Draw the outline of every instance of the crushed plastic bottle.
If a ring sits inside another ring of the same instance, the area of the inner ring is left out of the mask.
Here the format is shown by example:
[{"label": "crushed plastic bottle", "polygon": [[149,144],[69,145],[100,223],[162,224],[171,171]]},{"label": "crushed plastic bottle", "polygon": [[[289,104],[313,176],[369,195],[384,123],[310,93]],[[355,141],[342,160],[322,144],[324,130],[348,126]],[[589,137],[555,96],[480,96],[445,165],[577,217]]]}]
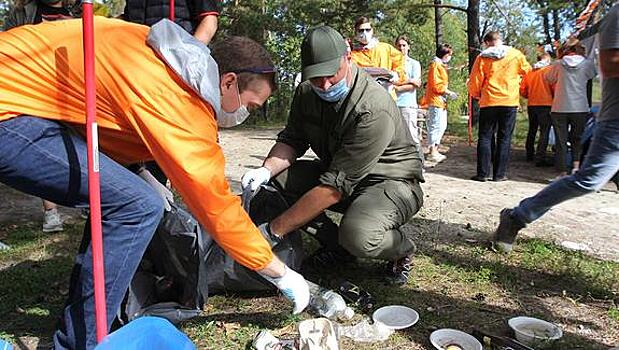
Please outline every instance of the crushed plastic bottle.
[{"label": "crushed plastic bottle", "polygon": [[346,303],[340,295],[333,291],[322,287],[314,283],[308,281],[310,292],[310,302],[309,304],[311,309],[318,314],[329,319],[350,320],[354,315],[354,311],[349,307],[347,307]]},{"label": "crushed plastic bottle", "polygon": [[356,342],[374,342],[387,340],[394,331],[380,322],[375,322],[371,324],[367,318],[355,325],[347,326],[337,325],[336,332],[339,338],[346,337],[351,339]]}]

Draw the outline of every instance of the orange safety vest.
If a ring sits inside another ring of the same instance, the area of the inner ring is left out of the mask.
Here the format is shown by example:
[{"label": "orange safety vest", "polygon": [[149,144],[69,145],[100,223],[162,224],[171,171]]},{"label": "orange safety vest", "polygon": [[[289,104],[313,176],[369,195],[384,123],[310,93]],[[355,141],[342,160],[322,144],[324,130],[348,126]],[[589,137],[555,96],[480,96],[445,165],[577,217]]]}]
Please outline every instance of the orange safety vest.
[{"label": "orange safety vest", "polygon": [[[273,258],[271,248],[240,205],[240,199],[232,193],[224,174],[224,155],[217,141],[217,126],[213,108],[195,92],[146,45],[148,27],[118,20],[95,17],[95,61],[97,98],[96,111],[101,151],[120,163],[126,164],[155,159],[199,221],[225,251],[241,264],[255,270],[264,268]],[[82,36],[81,20],[68,20],[19,27],[0,34],[0,122],[23,114],[64,122],[84,134],[85,115]]]}]

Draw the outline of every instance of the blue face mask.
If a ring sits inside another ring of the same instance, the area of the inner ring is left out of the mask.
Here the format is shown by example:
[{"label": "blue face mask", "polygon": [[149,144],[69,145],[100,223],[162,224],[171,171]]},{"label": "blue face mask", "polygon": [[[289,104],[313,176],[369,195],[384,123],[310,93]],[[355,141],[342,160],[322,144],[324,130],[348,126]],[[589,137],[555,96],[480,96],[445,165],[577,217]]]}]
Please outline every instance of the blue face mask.
[{"label": "blue face mask", "polygon": [[325,101],[330,102],[334,102],[339,101],[346,97],[350,89],[347,84],[347,74],[342,80],[325,90],[317,87],[310,83],[313,90],[319,97]]}]

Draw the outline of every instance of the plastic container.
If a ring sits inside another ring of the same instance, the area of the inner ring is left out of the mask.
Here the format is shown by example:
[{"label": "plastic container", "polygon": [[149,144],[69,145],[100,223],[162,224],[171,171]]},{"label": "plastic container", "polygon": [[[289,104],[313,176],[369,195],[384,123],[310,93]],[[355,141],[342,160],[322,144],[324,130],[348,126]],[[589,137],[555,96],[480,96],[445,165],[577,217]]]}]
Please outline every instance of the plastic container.
[{"label": "plastic container", "polygon": [[520,317],[511,318],[508,322],[509,327],[514,331],[515,337],[518,341],[526,345],[537,348],[542,348],[548,346],[552,342],[562,337],[563,334],[561,329],[557,326],[549,322],[531,317],[520,316]]},{"label": "plastic container", "polygon": [[325,318],[318,318],[316,319],[311,319],[300,322],[298,327],[299,333],[299,350],[339,350],[339,345],[335,331],[332,322]]},{"label": "plastic container", "polygon": [[194,350],[197,348],[186,335],[178,330],[173,324],[163,318],[146,316],[138,318],[105,337],[100,344],[96,346],[95,350],[141,350],[145,349],[154,350]]},{"label": "plastic container", "polygon": [[351,339],[356,342],[373,342],[386,341],[394,331],[394,330],[379,322],[374,322],[372,325],[366,317],[360,322],[351,326],[346,326],[338,325],[336,330],[339,338],[345,337]]},{"label": "plastic container", "polygon": [[415,310],[405,306],[397,305],[392,305],[383,307],[375,311],[372,316],[374,322],[379,322],[392,329],[397,330],[408,328],[418,322],[419,318],[419,314]]},{"label": "plastic container", "polygon": [[431,344],[438,350],[452,349],[465,350],[482,350],[482,345],[476,338],[469,334],[456,329],[440,329],[433,332],[430,337]]},{"label": "plastic container", "polygon": [[354,316],[354,312],[351,308],[347,307],[346,303],[340,295],[333,291],[322,287],[311,282],[308,282],[310,289],[310,300],[309,305],[311,309],[319,315],[330,319],[349,320]]}]

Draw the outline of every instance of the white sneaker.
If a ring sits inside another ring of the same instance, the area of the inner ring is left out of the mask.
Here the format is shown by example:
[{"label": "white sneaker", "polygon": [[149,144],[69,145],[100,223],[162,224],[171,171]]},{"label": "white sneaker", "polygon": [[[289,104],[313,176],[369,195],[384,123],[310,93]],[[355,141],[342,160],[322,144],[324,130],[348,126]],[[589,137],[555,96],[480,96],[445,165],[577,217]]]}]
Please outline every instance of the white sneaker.
[{"label": "white sneaker", "polygon": [[10,249],[10,246],[7,245],[0,241],[0,250],[6,250]]},{"label": "white sneaker", "polygon": [[57,209],[51,209],[44,212],[44,221],[42,231],[47,233],[52,232],[56,232],[63,231],[63,222]]},{"label": "white sneaker", "polygon": [[443,161],[447,158],[445,155],[438,153],[432,153],[425,159],[428,160],[428,161],[438,163]]}]

